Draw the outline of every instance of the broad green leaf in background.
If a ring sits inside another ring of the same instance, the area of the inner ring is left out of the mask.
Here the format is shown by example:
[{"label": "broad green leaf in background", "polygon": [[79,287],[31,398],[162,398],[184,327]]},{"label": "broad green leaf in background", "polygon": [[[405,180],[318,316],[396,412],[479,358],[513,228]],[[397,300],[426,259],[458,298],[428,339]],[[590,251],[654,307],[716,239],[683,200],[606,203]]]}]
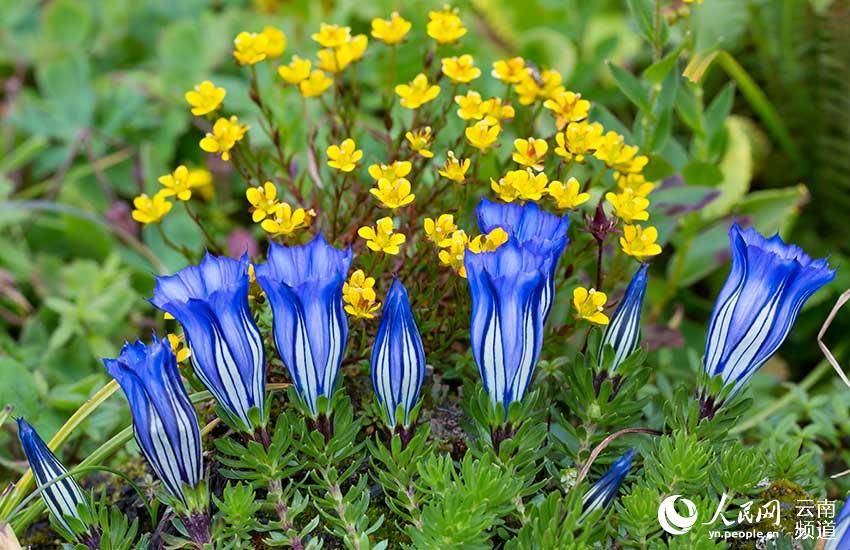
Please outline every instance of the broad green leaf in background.
[{"label": "broad green leaf in background", "polygon": [[702,219],[709,220],[714,219],[729,212],[732,207],[745,196],[749,189],[753,174],[753,154],[749,136],[741,119],[731,116],[726,123],[726,129],[728,133],[728,140],[726,150],[720,163],[719,170],[723,179],[716,185],[721,194],[716,199],[702,211]]}]

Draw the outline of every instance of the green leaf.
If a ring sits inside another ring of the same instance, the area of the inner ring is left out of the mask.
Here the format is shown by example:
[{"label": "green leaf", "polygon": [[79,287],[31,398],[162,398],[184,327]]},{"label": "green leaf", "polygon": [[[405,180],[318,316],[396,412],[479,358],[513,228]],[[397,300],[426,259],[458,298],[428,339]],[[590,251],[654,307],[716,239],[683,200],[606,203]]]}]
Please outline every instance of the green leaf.
[{"label": "green leaf", "polygon": [[92,17],[87,4],[74,0],[58,0],[47,4],[42,15],[42,38],[44,46],[62,52],[79,49],[86,43],[92,27]]},{"label": "green leaf", "polygon": [[644,112],[648,111],[648,100],[646,91],[640,81],[633,75],[624,69],[613,63],[609,62],[608,64],[616,84],[622,93],[636,106]]},{"label": "green leaf", "polygon": [[661,84],[671,70],[676,64],[680,50],[676,49],[658,61],[654,63],[645,69],[642,74],[643,78],[654,84]]},{"label": "green leaf", "polygon": [[718,190],[721,192],[720,196],[701,212],[703,219],[713,219],[729,212],[735,204],[745,196],[749,189],[753,171],[752,149],[749,136],[745,130],[742,119],[733,117],[727,120],[726,127],[728,134],[728,139],[725,153],[720,163],[719,170],[722,176],[720,181],[716,182]]},{"label": "green leaf", "polygon": [[640,34],[647,42],[652,43],[652,39],[654,35],[653,24],[653,5],[651,0],[628,0],[629,8],[633,15]]},{"label": "green leaf", "polygon": [[809,200],[810,194],[805,185],[801,184],[794,187],[758,191],[748,194],[744,199],[740,201],[739,206],[736,210],[739,214],[751,216],[754,224],[760,232],[767,234],[778,232],[784,235],[791,229],[803,206]]},{"label": "green leaf", "polygon": [[716,186],[723,180],[723,174],[716,164],[707,162],[698,161],[694,161],[685,166],[683,170],[683,176],[685,180],[689,185],[709,186]]},{"label": "green leaf", "polygon": [[704,116],[704,122],[706,134],[710,139],[718,132],[723,130],[723,125],[731,110],[733,104],[735,92],[735,87],[734,83],[730,83],[725,86],[721,92],[716,95],[714,99],[706,110]]}]

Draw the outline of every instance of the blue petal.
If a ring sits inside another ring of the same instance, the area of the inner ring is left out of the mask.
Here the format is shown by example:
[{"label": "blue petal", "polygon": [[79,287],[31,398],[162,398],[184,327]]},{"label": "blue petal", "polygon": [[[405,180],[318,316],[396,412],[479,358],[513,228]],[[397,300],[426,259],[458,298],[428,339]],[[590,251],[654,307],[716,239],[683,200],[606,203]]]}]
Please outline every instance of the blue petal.
[{"label": "blue petal", "polygon": [[613,462],[609,468],[597,482],[593,484],[583,497],[584,510],[582,516],[583,518],[595,510],[609,506],[616,496],[623,481],[630,471],[635,453],[635,450],[630,450]]},{"label": "blue petal", "polygon": [[620,303],[611,318],[611,322],[607,326],[600,345],[599,355],[601,360],[603,348],[607,345],[613,346],[614,352],[614,358],[612,366],[612,370],[616,368],[639,346],[642,309],[646,289],[648,265],[642,264],[632,278]]}]

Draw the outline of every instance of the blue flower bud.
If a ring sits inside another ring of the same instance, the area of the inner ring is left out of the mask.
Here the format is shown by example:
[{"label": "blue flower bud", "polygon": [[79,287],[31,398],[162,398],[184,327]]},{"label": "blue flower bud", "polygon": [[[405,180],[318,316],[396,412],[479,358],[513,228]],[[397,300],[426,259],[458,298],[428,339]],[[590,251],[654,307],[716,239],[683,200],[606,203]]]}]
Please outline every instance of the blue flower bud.
[{"label": "blue flower bud", "polygon": [[[371,375],[373,386],[379,402],[383,407],[389,425],[394,426],[400,423],[407,426],[409,422],[409,415],[417,402],[425,371],[425,355],[421,337],[412,313],[406,289],[398,279],[394,279],[384,304],[381,320],[372,351],[371,361],[372,369]],[[400,404],[402,407],[404,418],[396,418],[396,411]]]},{"label": "blue flower bud", "polygon": [[584,508],[581,519],[583,519],[594,511],[600,509],[605,509],[611,504],[617,495],[621,485],[631,468],[633,459],[635,454],[635,450],[630,450],[613,462],[607,471],[590,488],[583,497],[582,501]]},{"label": "blue flower bud", "polygon": [[[41,489],[59,477],[67,473],[66,469],[58,460],[32,426],[22,418],[18,418],[18,432],[22,447],[32,470],[37,486]],[[77,508],[85,499],[82,489],[73,478],[69,476],[44,488],[40,495],[53,516],[68,532],[73,532],[64,516],[80,517]]]},{"label": "blue flower bud", "polygon": [[627,288],[623,298],[616,309],[605,331],[600,345],[599,356],[601,362],[603,351],[606,345],[610,345],[614,351],[614,357],[611,369],[615,369],[639,346],[640,336],[642,308],[647,284],[647,265],[643,264],[634,275]]}]

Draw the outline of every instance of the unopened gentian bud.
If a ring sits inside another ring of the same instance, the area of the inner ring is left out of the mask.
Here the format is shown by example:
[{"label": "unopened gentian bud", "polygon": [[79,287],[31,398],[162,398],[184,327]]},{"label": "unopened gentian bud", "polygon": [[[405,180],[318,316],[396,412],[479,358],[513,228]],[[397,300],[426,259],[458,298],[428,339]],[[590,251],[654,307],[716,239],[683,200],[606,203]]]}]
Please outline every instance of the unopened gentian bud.
[{"label": "unopened gentian bud", "polygon": [[613,361],[610,368],[614,370],[633,352],[639,347],[642,309],[647,283],[647,274],[648,266],[644,263],[633,276],[605,331],[600,344],[599,358],[601,362],[606,346],[610,346],[614,353]]},{"label": "unopened gentian bud", "polygon": [[[372,351],[371,361],[372,369],[371,374],[373,386],[378,400],[384,411],[388,425],[392,428],[398,425],[407,426],[410,420],[410,414],[417,402],[425,371],[425,354],[420,334],[412,313],[407,292],[404,286],[398,279],[394,279],[385,301],[380,324]],[[403,417],[395,416],[400,405]]]},{"label": "unopened gentian bud", "polygon": [[630,450],[614,461],[609,468],[590,488],[585,494],[582,499],[583,507],[582,515],[580,521],[596,510],[608,508],[617,495],[621,485],[631,468],[633,459],[635,454],[635,450]]}]

